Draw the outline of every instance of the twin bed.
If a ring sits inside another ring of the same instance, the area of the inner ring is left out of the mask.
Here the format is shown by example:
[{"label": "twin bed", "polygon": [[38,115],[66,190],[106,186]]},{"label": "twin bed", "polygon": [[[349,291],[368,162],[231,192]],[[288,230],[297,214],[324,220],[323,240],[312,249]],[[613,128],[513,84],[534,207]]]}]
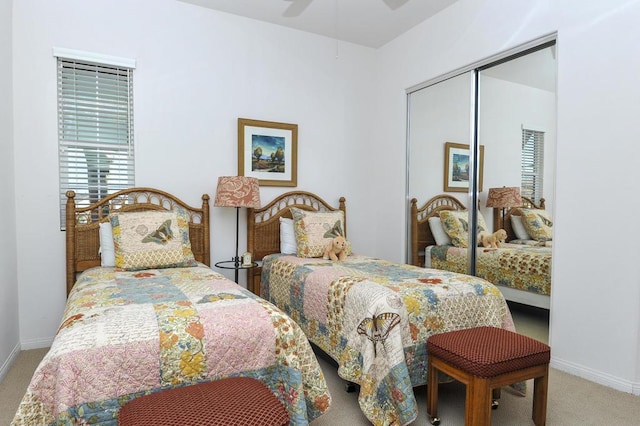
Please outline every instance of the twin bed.
[{"label": "twin bed", "polygon": [[[116,193],[89,207],[77,207],[73,191],[67,193],[66,230],[67,252],[67,302],[62,321],[49,351],[36,370],[13,421],[12,425],[89,424],[116,425],[119,408],[137,396],[232,376],[244,376],[260,379],[288,409],[292,424],[306,424],[329,408],[331,398],[319,364],[302,330],[281,310],[209,268],[210,252],[209,197],[203,194],[201,208],[192,208],[171,194],[148,188],[133,188]],[[137,234],[134,245],[128,238]],[[109,248],[109,238],[116,246]],[[147,252],[137,251],[136,244]]]},{"label": "twin bed", "polygon": [[[507,211],[504,218],[504,228],[507,233],[507,243],[498,248],[485,248],[481,246],[477,248],[476,263],[476,275],[496,284],[508,300],[549,310],[549,299],[551,288],[551,270],[552,252],[551,241],[538,241],[522,235],[523,231],[514,228],[513,224],[520,222],[524,211],[536,212],[545,211],[544,199],[538,204],[523,196],[523,205]],[[432,198],[419,208],[416,199],[411,200],[411,263],[417,266],[428,267],[463,273],[468,272],[468,248],[455,246],[451,241],[441,241],[446,238],[437,236],[443,232],[438,229],[441,212],[466,212],[466,208],[457,198],[443,194]]]},{"label": "twin bed", "polygon": [[[261,266],[250,270],[249,288],[262,295],[263,299],[210,269],[209,197],[204,194],[201,208],[192,208],[170,194],[150,188],[134,188],[116,193],[89,207],[77,207],[73,191],[67,194],[67,305],[51,349],[37,368],[12,425],[97,423],[115,426],[119,408],[137,396],[231,376],[245,376],[260,379],[288,409],[292,424],[306,424],[329,409],[331,397],[310,342],[336,361],[340,377],[359,386],[359,405],[372,424],[409,424],[419,414],[412,388],[427,383],[426,339],[433,334],[478,326],[492,326],[515,330],[508,306],[499,288],[480,278],[454,272],[393,263],[352,253],[343,263],[324,260],[311,243],[314,229],[325,236],[346,235],[346,209],[343,197],[336,208],[310,192],[285,193],[261,209],[248,209],[248,249]],[[154,265],[156,254],[140,256],[138,248],[156,244],[174,247],[168,264]],[[132,234],[138,235],[133,247],[128,242]],[[524,382],[513,386],[524,393]]]},{"label": "twin bed", "polygon": [[[375,424],[408,424],[416,418],[418,411],[412,387],[426,384],[426,339],[433,334],[478,326],[492,326],[515,330],[511,314],[503,296],[496,286],[481,278],[458,273],[394,263],[355,254],[349,255],[344,263],[326,260],[309,246],[317,234],[331,237],[336,228],[346,234],[346,211],[344,199],[340,199],[339,207],[334,207],[312,193],[304,192],[289,192],[278,197],[263,208],[248,210],[248,249],[262,266],[251,271],[250,280],[263,297],[278,306],[298,323],[311,342],[332,358],[338,365],[338,374],[345,380],[359,385],[359,404],[364,414]],[[293,233],[296,242],[287,241]],[[292,219],[294,229],[287,229]]]}]

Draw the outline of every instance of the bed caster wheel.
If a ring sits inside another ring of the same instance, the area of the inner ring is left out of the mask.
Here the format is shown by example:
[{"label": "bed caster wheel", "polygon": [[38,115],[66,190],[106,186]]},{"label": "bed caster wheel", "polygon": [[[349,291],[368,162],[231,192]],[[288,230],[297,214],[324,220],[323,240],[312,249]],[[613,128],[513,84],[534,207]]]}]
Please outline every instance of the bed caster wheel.
[{"label": "bed caster wheel", "polygon": [[495,400],[492,400],[491,407],[494,410],[498,409],[499,405],[499,401]]},{"label": "bed caster wheel", "polygon": [[345,382],[345,391],[348,393],[352,393],[356,391],[356,384],[352,382]]},{"label": "bed caster wheel", "polygon": [[440,419],[439,417],[430,417],[430,423],[433,425],[439,425],[441,420]]}]

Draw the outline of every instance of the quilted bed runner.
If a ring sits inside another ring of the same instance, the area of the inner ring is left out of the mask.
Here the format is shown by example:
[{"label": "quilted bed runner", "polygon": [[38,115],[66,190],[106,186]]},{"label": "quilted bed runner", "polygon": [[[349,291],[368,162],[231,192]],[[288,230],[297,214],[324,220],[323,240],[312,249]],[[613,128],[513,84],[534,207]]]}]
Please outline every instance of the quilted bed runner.
[{"label": "quilted bed runner", "polygon": [[119,408],[134,397],[171,388],[233,376],[253,377],[265,383],[289,411],[292,424],[306,424],[327,410],[331,400],[324,377],[310,345],[301,329],[276,307],[206,267],[160,269],[118,273],[112,268],[94,268],[83,273],[70,294],[61,324],[50,350],[37,369],[12,423],[16,425],[89,424],[116,425]]},{"label": "quilted bed runner", "polygon": [[265,257],[263,262],[262,291],[264,296],[291,316],[303,329],[311,341],[339,363],[338,374],[344,379],[360,385],[359,404],[364,414],[374,425],[405,425],[416,419],[418,411],[412,387],[426,384],[427,362],[426,339],[433,334],[484,325],[515,330],[510,311],[501,293],[496,287],[485,280],[467,275],[394,263],[362,256],[349,256],[345,262],[333,262],[320,259],[305,259],[289,255],[278,254]]}]

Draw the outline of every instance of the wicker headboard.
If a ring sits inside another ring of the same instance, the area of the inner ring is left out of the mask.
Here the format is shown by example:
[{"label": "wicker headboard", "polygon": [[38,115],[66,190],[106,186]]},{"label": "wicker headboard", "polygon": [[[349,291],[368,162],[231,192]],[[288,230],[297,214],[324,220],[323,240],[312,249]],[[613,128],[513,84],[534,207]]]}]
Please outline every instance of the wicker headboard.
[{"label": "wicker headboard", "polygon": [[153,210],[171,210],[178,206],[184,208],[189,216],[189,235],[193,253],[196,260],[210,266],[210,250],[209,197],[206,193],[202,197],[202,208],[191,207],[176,197],[165,192],[151,188],[140,187],[123,190],[108,196],[98,202],[85,207],[76,206],[74,191],[67,191],[66,214],[66,287],[68,295],[75,282],[76,273],[100,265],[101,261],[99,251],[100,242],[99,237],[99,223],[107,221],[109,213],[116,211],[123,212]]},{"label": "wicker headboard", "polygon": [[428,219],[431,217],[438,217],[440,211],[447,210],[466,210],[466,207],[455,197],[443,194],[434,197],[427,201],[422,207],[418,208],[416,198],[411,199],[411,264],[417,266],[424,266],[424,249],[428,246],[437,244],[429,226]]},{"label": "wicker headboard", "polygon": [[[267,255],[280,252],[280,228],[279,217],[291,218],[290,206],[310,211],[332,211],[343,210],[345,218],[345,237],[347,232],[346,208],[344,196],[339,199],[339,207],[335,208],[313,193],[302,191],[290,191],[279,196],[264,207],[257,209],[248,209],[247,230],[247,250],[251,253],[254,261],[260,261]],[[261,268],[250,269],[248,285],[254,293],[259,294]]]}]

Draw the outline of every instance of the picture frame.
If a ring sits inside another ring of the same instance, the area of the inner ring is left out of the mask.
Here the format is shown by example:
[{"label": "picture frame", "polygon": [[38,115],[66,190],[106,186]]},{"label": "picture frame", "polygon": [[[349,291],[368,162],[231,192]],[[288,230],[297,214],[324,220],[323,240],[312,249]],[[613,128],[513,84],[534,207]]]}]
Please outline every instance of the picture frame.
[{"label": "picture frame", "polygon": [[[468,171],[470,155],[470,150],[469,145],[447,142],[445,144],[444,173],[444,192],[467,192],[469,189],[469,180]],[[478,189],[481,193],[483,189],[483,174],[484,152],[484,145],[480,145],[479,166],[479,175]]]},{"label": "picture frame", "polygon": [[242,118],[238,118],[238,175],[258,178],[260,186],[274,186],[293,187],[297,186],[297,148],[298,128],[297,124],[265,121]]}]

